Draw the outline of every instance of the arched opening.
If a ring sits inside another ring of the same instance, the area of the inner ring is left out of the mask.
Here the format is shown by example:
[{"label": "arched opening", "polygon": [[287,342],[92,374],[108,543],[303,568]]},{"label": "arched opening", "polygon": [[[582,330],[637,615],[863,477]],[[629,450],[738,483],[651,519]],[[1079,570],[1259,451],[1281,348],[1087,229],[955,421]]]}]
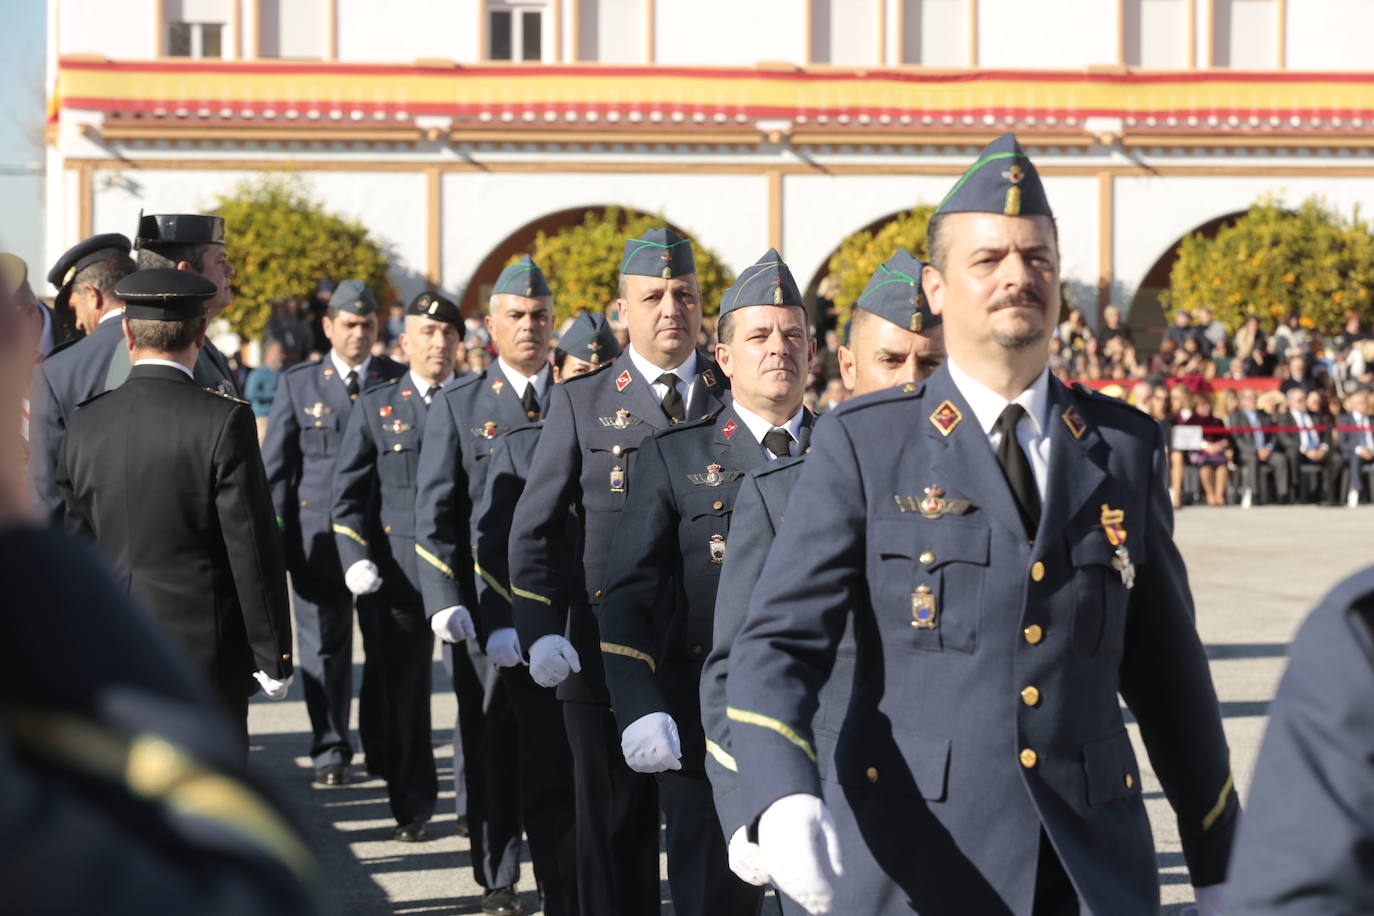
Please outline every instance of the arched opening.
[{"label": "arched opening", "polygon": [[1181,236],[1170,245],[1146,273],[1130,303],[1127,319],[1138,353],[1151,354],[1157,351],[1167,325],[1160,301],[1160,294],[1168,289],[1171,270],[1178,258],[1182,240],[1195,233],[1200,233],[1207,238],[1212,238],[1224,227],[1249,211],[1239,210],[1217,217],[1200,225]]},{"label": "arched opening", "polygon": [[803,300],[809,304],[810,315],[818,339],[824,340],[825,332],[835,327],[837,318],[833,313],[833,307],[829,300],[820,295],[822,284],[830,273],[830,262],[842,245],[845,238],[865,231],[875,233],[897,218],[910,211],[910,207],[889,213],[845,234],[840,240],[827,254],[803,290]]}]

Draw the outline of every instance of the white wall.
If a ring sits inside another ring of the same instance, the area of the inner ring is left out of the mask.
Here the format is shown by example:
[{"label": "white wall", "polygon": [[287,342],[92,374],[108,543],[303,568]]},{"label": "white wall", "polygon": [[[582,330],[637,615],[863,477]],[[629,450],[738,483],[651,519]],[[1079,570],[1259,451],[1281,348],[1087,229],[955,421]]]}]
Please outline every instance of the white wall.
[{"label": "white wall", "polygon": [[135,59],[150,59],[156,56],[160,24],[155,21],[156,6],[153,0],[140,0],[115,4],[104,0],[62,0],[58,9],[58,39],[61,54],[98,54],[112,58]]},{"label": "white wall", "polygon": [[1105,0],[978,0],[978,65],[983,68],[1078,69],[1094,64],[1114,63],[1117,59],[1117,3]]},{"label": "white wall", "polygon": [[1366,0],[1302,0],[1298,3],[1289,3],[1287,11],[1287,68],[1295,70],[1329,70],[1358,71],[1371,69],[1370,36],[1374,34],[1374,4]]},{"label": "white wall", "polygon": [[371,62],[409,62],[421,58],[444,58],[462,62],[478,61],[478,0],[338,0],[337,25],[338,51],[340,61]]},{"label": "white wall", "polygon": [[[805,26],[800,0],[655,0],[655,42],[657,63],[677,65],[751,65],[760,61],[785,61],[801,64],[805,58],[804,36]],[[703,28],[710,28],[709,34],[703,34]]]}]

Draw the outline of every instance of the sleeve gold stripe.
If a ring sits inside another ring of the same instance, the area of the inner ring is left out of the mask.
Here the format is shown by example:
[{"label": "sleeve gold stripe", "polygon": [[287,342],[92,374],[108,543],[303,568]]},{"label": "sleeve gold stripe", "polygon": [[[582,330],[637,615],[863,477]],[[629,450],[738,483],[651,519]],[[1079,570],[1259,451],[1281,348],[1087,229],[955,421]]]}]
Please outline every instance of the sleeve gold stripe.
[{"label": "sleeve gold stripe", "polygon": [[801,749],[813,763],[817,761],[816,753],[808,742],[787,725],[776,719],[760,714],[727,706],[727,717],[731,720],[764,728],[774,731]]},{"label": "sleeve gold stripe", "polygon": [[1234,784],[1232,774],[1229,774],[1215,804],[1202,821],[1202,826],[1204,831],[1209,829],[1224,811]]},{"label": "sleeve gold stripe", "polygon": [[511,604],[511,595],[493,576],[481,567],[478,563],[474,561],[474,569],[479,576],[505,600],[507,604]]},{"label": "sleeve gold stripe", "polygon": [[738,772],[738,767],[735,759],[715,742],[710,739],[706,739],[706,749],[711,756],[723,767],[732,772]]},{"label": "sleeve gold stripe", "polygon": [[427,550],[417,542],[415,548],[417,554],[429,564],[441,572],[450,579],[454,578],[452,570],[436,556]]},{"label": "sleeve gold stripe", "polygon": [[516,587],[512,582],[511,591],[514,595],[537,601],[551,607],[552,603],[550,599],[532,592]]},{"label": "sleeve gold stripe", "polygon": [[367,541],[351,528],[335,523],[332,527],[333,532],[347,537],[353,540],[363,547],[368,547]]},{"label": "sleeve gold stripe", "polygon": [[656,664],[652,657],[641,651],[630,647],[602,641],[599,646],[604,653],[614,654],[646,662],[651,672],[656,672]]}]

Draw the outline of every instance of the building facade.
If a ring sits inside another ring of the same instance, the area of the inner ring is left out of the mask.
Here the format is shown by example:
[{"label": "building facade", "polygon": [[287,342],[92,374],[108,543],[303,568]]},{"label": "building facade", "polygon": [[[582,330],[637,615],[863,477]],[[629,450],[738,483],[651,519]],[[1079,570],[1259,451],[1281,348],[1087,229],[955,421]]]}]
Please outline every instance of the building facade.
[{"label": "building facade", "polygon": [[529,245],[537,230],[577,221],[586,208],[613,205],[664,215],[740,270],[771,244],[781,250],[801,283],[815,286],[844,236],[921,203],[938,203],[953,179],[992,135],[1014,129],[1036,159],[1060,224],[1063,272],[1077,303],[1092,314],[1110,301],[1128,309],[1130,324],[1146,333],[1162,324],[1156,300],[1179,240],[1272,194],[1293,203],[1317,193],[1339,209],[1374,208],[1374,77],[1368,70],[1367,36],[1374,33],[1374,2],[1356,0],[140,0],[49,0],[48,259],[90,232],[132,231],[138,211],[194,211],[261,170],[292,170],[335,212],[363,221],[394,252],[393,281],[403,297],[430,286],[463,296],[464,309],[476,308],[509,255]]}]

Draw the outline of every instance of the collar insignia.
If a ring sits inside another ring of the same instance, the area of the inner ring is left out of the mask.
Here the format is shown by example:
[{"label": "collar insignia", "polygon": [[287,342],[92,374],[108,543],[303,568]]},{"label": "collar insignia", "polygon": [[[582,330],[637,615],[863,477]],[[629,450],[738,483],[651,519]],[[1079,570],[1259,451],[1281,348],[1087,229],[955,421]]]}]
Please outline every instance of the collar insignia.
[{"label": "collar insignia", "polygon": [[625,409],[618,409],[614,417],[600,417],[599,420],[602,426],[619,429],[625,429],[637,425],[643,421],[633,416]]},{"label": "collar insignia", "polygon": [[722,428],[721,431],[727,440],[731,438],[737,429],[737,425],[733,419],[729,419]]},{"label": "collar insignia", "polygon": [[712,464],[707,466],[705,474],[687,474],[688,479],[694,484],[712,487],[716,487],[735,480],[743,476],[743,471],[724,471],[719,464]]},{"label": "collar insignia", "polygon": [[704,371],[702,376],[704,384],[708,387],[715,387],[716,382],[713,370],[708,369]]},{"label": "collar insignia", "polygon": [[1075,405],[1069,405],[1062,414],[1063,421],[1075,439],[1080,439],[1087,430],[1087,426],[1080,414]]},{"label": "collar insignia", "polygon": [[325,415],[333,412],[331,408],[319,401],[304,410],[306,414],[316,419],[318,419]]},{"label": "collar insignia", "polygon": [[944,498],[945,491],[936,485],[924,489],[924,498],[896,495],[894,499],[900,512],[905,513],[917,512],[926,519],[938,519],[946,515],[964,515],[973,506],[969,500],[950,500]]},{"label": "collar insignia", "polygon": [[491,389],[498,394],[500,393],[504,386],[503,380],[499,379],[492,380]]},{"label": "collar insignia", "polygon": [[410,398],[413,394],[413,389],[407,386],[401,393],[402,398]]},{"label": "collar insignia", "polygon": [[616,378],[615,382],[618,392],[622,392],[632,382],[632,374],[626,369]]},{"label": "collar insignia", "polygon": [[930,422],[940,431],[943,436],[948,437],[962,420],[964,416],[950,400],[944,400],[929,417]]},{"label": "collar insignia", "polygon": [[387,405],[379,408],[379,413],[382,418],[386,418],[390,416],[393,409],[391,405]]},{"label": "collar insignia", "polygon": [[335,371],[332,366],[325,366],[323,374],[326,379],[332,378],[335,373]]}]

